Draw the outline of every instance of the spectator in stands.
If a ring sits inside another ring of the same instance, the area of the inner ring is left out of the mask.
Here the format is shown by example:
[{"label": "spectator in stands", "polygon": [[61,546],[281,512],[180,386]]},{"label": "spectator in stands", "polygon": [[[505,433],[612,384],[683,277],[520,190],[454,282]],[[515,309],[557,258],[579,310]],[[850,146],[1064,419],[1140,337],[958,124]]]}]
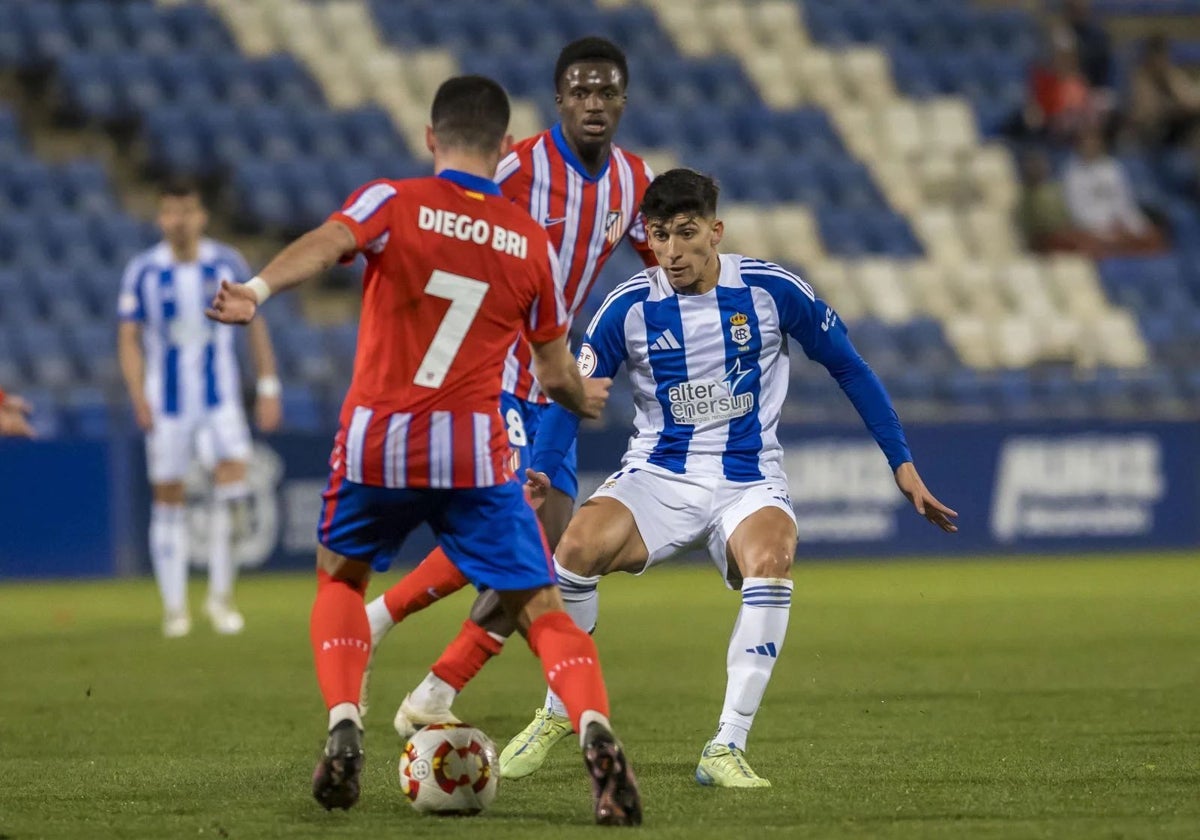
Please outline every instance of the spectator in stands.
[{"label": "spectator in stands", "polygon": [[1065,196],[1073,223],[1095,239],[1095,256],[1108,256],[1151,253],[1164,248],[1164,236],[1149,220],[1138,205],[1128,175],[1120,162],[1108,154],[1103,137],[1098,129],[1091,127],[1081,132],[1076,145],[1076,152],[1068,163],[1064,177]]},{"label": "spectator in stands", "polygon": [[1022,191],[1014,211],[1015,222],[1030,249],[1042,253],[1052,251],[1090,251],[1094,243],[1092,237],[1073,224],[1061,183],[1054,179],[1047,154],[1041,148],[1028,150],[1021,158]]},{"label": "spectator in stands", "polygon": [[1019,133],[1070,143],[1082,128],[1102,122],[1108,108],[1106,104],[1107,98],[1093,91],[1079,66],[1079,60],[1073,36],[1063,29],[1051,34],[1051,58],[1035,65],[1030,75],[1030,85]]},{"label": "spectator in stands", "polygon": [[1200,86],[1180,67],[1171,60],[1169,39],[1162,35],[1156,35],[1146,41],[1131,81],[1129,109],[1130,120],[1142,140],[1152,145],[1172,145],[1196,142],[1200,139]]},{"label": "spectator in stands", "polygon": [[1093,18],[1089,0],[1065,0],[1063,4],[1063,25],[1073,38],[1077,50],[1079,67],[1088,83],[1093,89],[1104,89],[1112,87],[1112,49],[1107,31]]},{"label": "spectator in stands", "polygon": [[31,409],[29,403],[19,396],[14,394],[7,394],[0,389],[0,436],[34,437],[34,433],[28,419]]}]

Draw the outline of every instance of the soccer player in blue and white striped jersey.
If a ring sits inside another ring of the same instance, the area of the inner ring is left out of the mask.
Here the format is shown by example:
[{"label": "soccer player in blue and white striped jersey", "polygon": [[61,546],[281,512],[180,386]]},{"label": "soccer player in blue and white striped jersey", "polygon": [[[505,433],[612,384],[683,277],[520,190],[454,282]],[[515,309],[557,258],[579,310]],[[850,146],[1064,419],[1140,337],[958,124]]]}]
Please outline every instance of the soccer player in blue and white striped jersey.
[{"label": "soccer player in blue and white striped jersey", "polygon": [[[241,255],[231,247],[202,236],[208,219],[197,187],[188,181],[171,181],[160,190],[158,221],[164,240],[133,258],[125,270],[118,303],[118,357],[137,422],[146,435],[147,464],[153,499],[150,529],[150,552],[164,607],[164,636],[185,636],[192,627],[187,602],[188,548],[184,479],[197,454],[212,469],[215,486],[210,524],[209,591],[205,609],[218,633],[240,633],[244,620],[231,601],[236,567],[231,548],[232,508],[249,498],[245,469],[251,452],[251,439],[244,415],[232,327],[208,321],[204,312],[223,280],[245,282],[252,276]],[[261,320],[250,328],[250,343],[258,375],[256,422],[261,431],[274,431],[281,421],[280,386],[267,327]]]},{"label": "soccer player in blue and white striped jersey", "polygon": [[[797,341],[808,357],[826,367],[852,402],[892,467],[898,485],[920,514],[949,533],[957,514],[932,497],[915,469],[899,420],[880,381],[854,348],[840,319],[801,278],[772,263],[717,251],[724,229],[716,214],[718,189],[710,177],[677,168],[652,181],[642,205],[651,245],[661,267],[645,271],[613,290],[593,320],[578,358],[584,376],[612,377],[624,363],[634,391],[636,431],[620,466],[574,516],[556,550],[555,561],[566,609],[583,629],[594,629],[598,609],[597,584],[601,576],[616,571],[637,572],[703,545],[731,588],[741,590],[742,604],[728,649],[726,696],[716,735],[705,746],[695,774],[699,783],[727,787],[769,787],[746,762],[747,737],[785,638],[792,593],[791,567],[798,535],[777,433],[789,378],[788,337]],[[534,722],[501,753],[501,771],[507,778],[527,775],[539,767],[548,749],[547,721],[563,714],[552,694]],[[544,427],[533,464],[544,472],[530,482],[536,497],[547,485],[578,424],[557,411]]]}]

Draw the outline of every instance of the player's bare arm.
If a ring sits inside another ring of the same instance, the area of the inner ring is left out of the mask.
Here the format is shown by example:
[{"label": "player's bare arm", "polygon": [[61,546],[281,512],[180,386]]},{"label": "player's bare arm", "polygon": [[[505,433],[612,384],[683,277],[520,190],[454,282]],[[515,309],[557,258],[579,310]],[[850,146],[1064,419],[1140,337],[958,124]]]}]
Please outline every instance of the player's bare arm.
[{"label": "player's bare arm", "polygon": [[281,395],[281,385],[278,375],[276,360],[267,323],[261,319],[256,319],[249,324],[249,340],[257,378],[255,410],[255,422],[258,429],[264,432],[273,432],[279,428],[282,418]]},{"label": "player's bare arm", "polygon": [[271,260],[258,276],[244,284],[234,284],[223,281],[210,309],[206,313],[209,318],[223,323],[248,324],[253,319],[259,305],[271,295],[295,286],[335,265],[342,257],[356,249],[355,237],[346,225],[336,221],[327,221],[317,228],[305,234],[290,244]]},{"label": "player's bare arm", "polygon": [[153,417],[149,403],[145,395],[145,365],[141,337],[141,326],[135,321],[122,321],[118,327],[118,359],[124,382],[132,404],[136,423],[141,431],[149,431],[153,426]]},{"label": "player's bare arm", "polygon": [[940,502],[926,487],[912,462],[907,462],[900,465],[895,472],[895,480],[900,490],[913,505],[916,512],[947,533],[956,533],[958,529],[952,520],[958,517],[957,512]]},{"label": "player's bare arm", "polygon": [[607,378],[591,378],[584,380],[580,375],[576,362],[567,345],[565,335],[550,342],[531,344],[536,376],[542,387],[553,400],[574,413],[587,419],[596,419],[601,417],[612,380]]}]

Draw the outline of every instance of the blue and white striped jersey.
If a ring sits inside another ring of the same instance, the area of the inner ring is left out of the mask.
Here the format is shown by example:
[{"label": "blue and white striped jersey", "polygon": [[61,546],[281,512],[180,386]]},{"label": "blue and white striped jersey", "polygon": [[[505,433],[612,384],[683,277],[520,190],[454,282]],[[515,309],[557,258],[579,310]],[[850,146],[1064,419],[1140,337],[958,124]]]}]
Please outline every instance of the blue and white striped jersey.
[{"label": "blue and white striped jersey", "polygon": [[208,320],[204,314],[222,280],[243,283],[251,277],[247,264],[235,249],[210,239],[201,240],[196,262],[178,264],[168,243],[162,242],[135,256],[126,267],[118,301],[119,318],[141,322],[145,358],[147,400],[156,412],[167,415],[189,415],[240,399],[237,364],[234,348],[234,328]]},{"label": "blue and white striped jersey", "polygon": [[703,295],[677,294],[660,268],[650,269],[621,284],[610,294],[590,324],[578,361],[583,375],[613,376],[624,362],[634,390],[635,431],[622,464],[647,462],[678,473],[719,475],[739,483],[782,476],[782,452],[777,433],[789,379],[788,336],[796,340],[809,357],[825,365],[846,392],[892,462],[909,458],[901,428],[883,387],[850,344],[843,323],[803,280],[774,263],[723,253],[718,286]]}]

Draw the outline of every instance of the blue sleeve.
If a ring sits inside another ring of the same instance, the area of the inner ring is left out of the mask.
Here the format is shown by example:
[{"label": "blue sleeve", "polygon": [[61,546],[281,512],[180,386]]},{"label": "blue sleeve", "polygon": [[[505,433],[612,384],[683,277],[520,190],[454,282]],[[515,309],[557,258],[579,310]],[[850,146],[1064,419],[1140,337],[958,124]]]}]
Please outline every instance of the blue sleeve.
[{"label": "blue sleeve", "polygon": [[[625,339],[625,318],[633,304],[644,297],[626,283],[613,290],[590,324],[577,357],[577,362],[582,376],[586,378],[596,376],[610,378],[615,375],[627,356],[627,345]],[[558,405],[553,405],[542,418],[534,442],[530,468],[545,473],[552,479],[577,436],[580,423],[579,417]]]},{"label": "blue sleeve", "polygon": [[887,392],[878,377],[852,345],[846,327],[833,309],[813,294],[811,288],[796,277],[771,283],[770,290],[777,306],[783,330],[799,343],[809,358],[823,365],[852,403],[887,460],[893,471],[912,458],[902,427]]},{"label": "blue sleeve", "polygon": [[577,436],[581,418],[555,403],[544,414],[535,437],[530,467],[535,471],[545,473],[552,481]]},{"label": "blue sleeve", "polygon": [[147,271],[143,260],[134,258],[127,266],[123,275],[118,300],[118,316],[120,320],[142,322],[146,320],[145,303],[143,289],[144,278]]}]

